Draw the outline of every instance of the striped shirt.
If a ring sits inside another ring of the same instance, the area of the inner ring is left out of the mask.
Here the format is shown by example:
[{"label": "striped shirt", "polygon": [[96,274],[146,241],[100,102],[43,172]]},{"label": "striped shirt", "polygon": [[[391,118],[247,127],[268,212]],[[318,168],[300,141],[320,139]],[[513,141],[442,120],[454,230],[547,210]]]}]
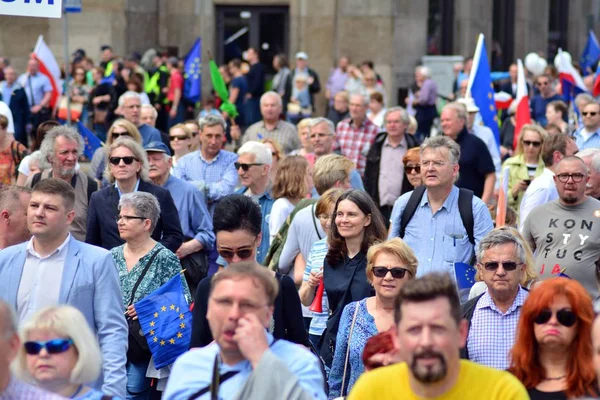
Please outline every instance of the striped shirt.
[{"label": "striped shirt", "polygon": [[199,189],[203,194],[206,200],[209,213],[212,215],[217,202],[223,197],[232,194],[238,182],[238,175],[234,165],[238,158],[237,154],[225,150],[221,150],[216,157],[209,161],[205,160],[200,151],[196,151],[186,155],[179,160],[173,170],[173,175],[178,178],[191,183]]},{"label": "striped shirt", "polygon": [[62,396],[48,392],[18,380],[13,376],[11,376],[8,387],[4,391],[0,393],[0,400],[59,400],[64,399]]},{"label": "striped shirt", "polygon": [[[304,274],[303,281],[308,281],[311,272],[318,272],[322,271],[324,260],[328,250],[327,243],[327,239],[326,237],[314,243],[310,251]],[[320,336],[326,328],[326,324],[329,316],[329,307],[326,293],[324,290],[322,305],[323,312],[319,313],[313,312],[312,318],[309,329],[309,334]]]},{"label": "striped shirt", "polygon": [[488,291],[484,293],[477,303],[472,318],[467,340],[467,347],[470,360],[483,365],[505,371],[509,366],[509,353],[514,343],[518,321],[520,316],[521,309],[528,295],[527,291],[519,286],[519,291],[511,307],[503,314],[496,306]]}]

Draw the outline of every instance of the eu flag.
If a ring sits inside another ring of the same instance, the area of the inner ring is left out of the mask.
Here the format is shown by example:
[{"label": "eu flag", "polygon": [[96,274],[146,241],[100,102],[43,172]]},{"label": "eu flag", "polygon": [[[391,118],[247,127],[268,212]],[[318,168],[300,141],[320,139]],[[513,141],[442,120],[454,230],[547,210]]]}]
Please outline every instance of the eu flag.
[{"label": "eu flag", "polygon": [[198,38],[195,42],[189,53],[186,55],[184,65],[184,89],[183,94],[184,98],[194,103],[199,101],[201,96],[201,38]]},{"label": "eu flag", "polygon": [[110,75],[103,77],[100,83],[100,84],[104,84],[106,83],[110,85],[113,85],[116,79],[116,76],[114,71],[109,74]]},{"label": "eu flag", "polygon": [[83,124],[81,122],[77,122],[77,128],[82,137],[84,141],[84,154],[87,158],[91,160],[96,150],[102,146],[102,141]]},{"label": "eu flag", "polygon": [[498,147],[500,144],[500,136],[497,113],[494,98],[494,88],[492,83],[490,66],[488,61],[487,50],[484,37],[481,33],[479,38],[475,53],[471,75],[469,79],[469,87],[467,91],[470,94],[478,108],[484,124],[493,131]]},{"label": "eu flag", "polygon": [[462,303],[464,303],[468,298],[469,293],[471,288],[475,282],[476,268],[466,263],[455,262],[454,267],[455,275],[460,297]]},{"label": "eu flag", "polygon": [[588,34],[588,39],[586,45],[582,54],[580,58],[580,66],[583,71],[583,76],[589,75],[589,70],[593,68],[597,63],[600,58],[600,46],[594,32],[590,30]]},{"label": "eu flag", "polygon": [[157,370],[174,362],[177,357],[187,351],[191,338],[191,332],[192,314],[184,297],[181,279],[181,274],[178,274],[159,288],[138,302],[134,304],[141,328],[145,336],[154,359]]}]

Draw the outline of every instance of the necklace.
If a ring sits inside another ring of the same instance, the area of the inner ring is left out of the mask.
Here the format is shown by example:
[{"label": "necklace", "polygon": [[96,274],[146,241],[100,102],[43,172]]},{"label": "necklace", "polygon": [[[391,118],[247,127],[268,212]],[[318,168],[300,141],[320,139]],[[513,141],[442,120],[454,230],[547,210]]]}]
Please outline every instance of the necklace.
[{"label": "necklace", "polygon": [[80,385],[78,388],[70,398],[73,399],[75,399],[80,392],[82,391],[83,387],[83,385]]},{"label": "necklace", "polygon": [[561,380],[567,377],[565,376],[567,375],[562,375],[564,376],[554,377],[551,378],[549,377],[544,378],[545,381],[556,381]]}]

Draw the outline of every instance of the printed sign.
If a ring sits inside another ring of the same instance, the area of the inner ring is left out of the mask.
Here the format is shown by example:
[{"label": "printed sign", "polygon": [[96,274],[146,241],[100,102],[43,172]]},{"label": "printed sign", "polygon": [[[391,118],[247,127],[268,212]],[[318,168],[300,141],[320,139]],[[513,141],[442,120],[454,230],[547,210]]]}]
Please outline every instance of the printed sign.
[{"label": "printed sign", "polygon": [[62,0],[0,0],[0,15],[26,16],[30,17],[61,18],[62,10]]}]

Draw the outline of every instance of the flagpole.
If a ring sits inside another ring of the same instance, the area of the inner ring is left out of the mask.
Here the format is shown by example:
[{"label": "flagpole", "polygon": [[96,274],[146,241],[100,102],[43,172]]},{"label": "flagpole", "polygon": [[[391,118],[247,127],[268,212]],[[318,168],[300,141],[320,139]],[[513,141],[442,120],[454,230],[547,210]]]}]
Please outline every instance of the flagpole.
[{"label": "flagpole", "polygon": [[[68,45],[68,14],[63,8],[63,36],[65,71],[65,81],[63,82],[63,86],[65,93],[67,101],[67,125],[71,127],[71,99],[68,90],[68,85],[70,74],[69,58]],[[63,2],[64,7],[67,2]]]}]

